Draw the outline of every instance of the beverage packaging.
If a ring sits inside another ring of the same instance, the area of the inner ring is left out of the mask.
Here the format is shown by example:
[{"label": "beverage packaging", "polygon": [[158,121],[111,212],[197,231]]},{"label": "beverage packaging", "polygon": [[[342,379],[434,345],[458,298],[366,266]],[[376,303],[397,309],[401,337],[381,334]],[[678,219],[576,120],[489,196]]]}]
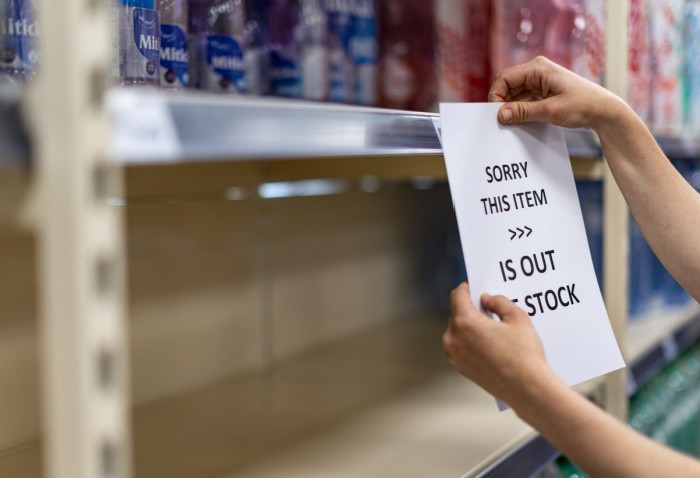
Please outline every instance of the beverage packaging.
[{"label": "beverage packaging", "polygon": [[649,14],[647,0],[630,0],[629,34],[628,45],[629,51],[629,76],[628,99],[629,104],[644,122],[648,124],[651,122],[652,69],[651,58],[649,24]]},{"label": "beverage packaging", "polygon": [[352,102],[364,105],[376,105],[378,100],[378,29],[376,0],[351,0],[351,34],[349,50],[354,72]]},{"label": "beverage packaging", "polygon": [[436,78],[434,62],[434,40],[433,2],[426,0],[384,0],[378,4],[380,8],[380,45],[379,64],[380,104],[387,108],[426,111],[436,110]]},{"label": "beverage packaging", "polygon": [[[300,57],[302,92],[302,98],[319,101],[328,99],[330,82],[329,77],[329,64],[327,40],[327,31],[328,27],[326,14],[321,0],[300,0],[300,14],[298,28],[298,32],[300,40]],[[341,71],[349,65],[344,57],[340,65]]]},{"label": "beverage packaging", "polygon": [[682,49],[684,10],[684,0],[649,0],[650,13],[649,17],[650,23],[653,85],[652,96],[651,129],[655,132],[661,134],[676,134],[682,129],[684,117],[683,101]]},{"label": "beverage packaging", "polygon": [[295,38],[299,15],[299,0],[271,0],[268,14],[270,61],[269,72],[271,93],[276,96],[296,98],[302,98],[300,58],[300,46]]},{"label": "beverage packaging", "polygon": [[272,94],[285,97],[324,100],[328,98],[328,59],[326,42],[327,28],[326,15],[320,0],[271,0],[268,19],[269,29],[270,71],[270,83]]},{"label": "beverage packaging", "polygon": [[246,83],[247,93],[251,95],[265,95],[270,93],[269,78],[269,59],[267,14],[269,7],[269,0],[246,0],[246,7],[246,47],[245,51]]},{"label": "beverage packaging", "polygon": [[40,28],[33,2],[32,0],[0,0],[0,82],[24,83],[30,81],[33,77],[39,57],[36,40],[40,32]]},{"label": "beverage packaging", "polygon": [[328,48],[329,88],[329,100],[333,102],[348,103],[352,100],[353,86],[353,65],[350,53],[350,45],[352,30],[351,0],[324,0],[327,18],[328,34],[327,40]]},{"label": "beverage packaging", "polygon": [[438,93],[440,101],[472,101],[481,102],[486,101],[491,82],[490,31],[492,16],[492,0],[436,0],[435,7],[437,38],[437,63]]},{"label": "beverage packaging", "polygon": [[188,4],[186,0],[160,0],[159,11],[161,25],[160,64],[161,75],[160,81],[162,88],[183,89],[189,85],[189,56],[188,33]]},{"label": "beverage packaging", "polygon": [[606,0],[583,0],[578,7],[575,7],[574,26],[571,33],[574,38],[580,33],[583,38],[582,42],[575,40],[577,47],[573,52],[571,69],[578,74],[601,85],[604,84],[606,43]]},{"label": "beverage packaging", "polygon": [[494,9],[495,26],[492,37],[493,67],[496,72],[508,67],[528,61],[539,55],[544,55],[554,62],[571,70],[584,77],[601,84],[604,78],[605,48],[605,0],[495,0]]},{"label": "beverage packaging", "polygon": [[469,42],[467,50],[467,73],[469,80],[469,101],[478,102],[485,102],[492,82],[491,68],[491,52],[490,45],[493,14],[493,0],[467,0],[466,20]]},{"label": "beverage packaging", "polygon": [[[493,68],[496,73],[508,67],[527,62],[539,55],[546,55],[545,40],[548,23],[553,14],[553,8],[552,0],[494,0],[494,26],[492,30]],[[556,55],[553,61],[557,61]]]},{"label": "beverage packaging", "polygon": [[684,43],[685,48],[684,59],[684,75],[686,83],[686,89],[688,110],[686,116],[686,126],[689,131],[693,133],[700,133],[700,0],[689,0],[686,5]]},{"label": "beverage packaging", "polygon": [[157,86],[160,82],[160,25],[158,9],[158,0],[113,0],[116,11],[118,51],[118,76],[120,85],[148,85]]},{"label": "beverage packaging", "polygon": [[246,21],[245,6],[242,0],[209,0],[204,8],[200,6],[196,13],[205,17],[192,23],[197,31],[196,47],[197,51],[195,55],[197,62],[195,66],[198,86],[205,90],[235,94],[245,93],[247,89],[246,82],[245,47],[246,35]]},{"label": "beverage packaging", "polygon": [[435,15],[437,39],[436,60],[437,68],[438,96],[441,102],[460,102],[469,101],[470,94],[469,87],[469,63],[468,50],[470,42],[469,31],[467,20],[468,0],[435,0]]}]

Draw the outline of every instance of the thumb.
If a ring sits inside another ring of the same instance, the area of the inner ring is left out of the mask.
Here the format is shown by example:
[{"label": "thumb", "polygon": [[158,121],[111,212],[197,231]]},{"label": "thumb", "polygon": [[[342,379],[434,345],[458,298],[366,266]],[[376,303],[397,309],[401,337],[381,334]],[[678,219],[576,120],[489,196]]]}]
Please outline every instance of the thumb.
[{"label": "thumb", "polygon": [[487,310],[494,313],[501,318],[502,322],[511,322],[517,318],[522,311],[509,299],[502,295],[492,296],[484,292],[481,297],[482,306]]},{"label": "thumb", "polygon": [[547,122],[551,122],[547,109],[546,100],[540,100],[538,101],[520,101],[507,103],[500,108],[498,116],[499,120],[503,124],[515,124],[538,121]]}]

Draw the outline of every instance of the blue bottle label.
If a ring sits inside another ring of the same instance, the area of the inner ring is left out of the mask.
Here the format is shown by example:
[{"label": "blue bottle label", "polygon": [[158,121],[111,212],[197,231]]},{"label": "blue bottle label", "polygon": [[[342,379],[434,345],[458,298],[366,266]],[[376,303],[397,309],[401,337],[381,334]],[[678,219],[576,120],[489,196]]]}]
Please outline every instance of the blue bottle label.
[{"label": "blue bottle label", "polygon": [[350,0],[326,0],[326,5],[329,39],[329,99],[334,102],[349,102],[351,98],[352,77],[353,72],[349,49],[352,31],[351,26],[351,8]]},{"label": "blue bottle label", "polygon": [[270,83],[273,94],[278,96],[294,98],[302,98],[302,90],[300,66],[297,62],[285,57],[277,51],[270,52]]},{"label": "blue bottle label", "polygon": [[353,13],[351,23],[351,36],[349,50],[354,63],[357,64],[376,64],[378,55],[377,34],[377,24],[374,4],[373,0],[355,0],[353,7]]},{"label": "blue bottle label", "polygon": [[160,50],[159,24],[158,13],[152,10],[137,8],[134,11],[134,41],[141,55],[148,60],[147,69],[148,74],[151,75],[155,73],[159,62]]},{"label": "blue bottle label", "polygon": [[356,103],[372,105],[377,103],[377,77],[378,41],[376,9],[374,0],[354,0],[353,5],[349,50],[351,59],[355,67],[355,76],[353,98]]},{"label": "blue bottle label", "polygon": [[210,35],[207,39],[206,54],[207,70],[206,89],[235,91],[243,93],[246,89],[245,80],[245,63],[242,49],[236,39],[232,37],[221,35]]},{"label": "blue bottle label", "polygon": [[154,10],[155,6],[154,0],[119,0],[121,4],[130,7],[140,8]]},{"label": "blue bottle label", "polygon": [[35,17],[33,6],[31,0],[17,0],[9,2],[4,0],[0,12],[0,69],[12,70],[26,74],[33,72],[38,61],[39,56],[36,47],[36,39],[40,33],[39,24]]},{"label": "blue bottle label", "polygon": [[187,37],[183,29],[176,25],[170,24],[161,24],[160,61],[162,77],[161,83],[163,86],[184,87],[188,86],[189,82],[189,55]]}]

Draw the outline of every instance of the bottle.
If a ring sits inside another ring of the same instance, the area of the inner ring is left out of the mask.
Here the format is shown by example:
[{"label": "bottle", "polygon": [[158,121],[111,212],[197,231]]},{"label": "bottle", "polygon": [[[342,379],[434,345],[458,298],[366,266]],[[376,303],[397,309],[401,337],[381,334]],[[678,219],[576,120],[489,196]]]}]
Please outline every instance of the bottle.
[{"label": "bottle", "polygon": [[158,10],[158,0],[114,0],[115,4],[118,29],[118,77],[120,85],[145,85],[158,86],[160,82],[160,24]]},{"label": "bottle", "polygon": [[[300,15],[298,27],[298,37],[300,41],[300,59],[302,90],[302,97],[309,100],[322,101],[328,99],[329,91],[329,71],[327,39],[327,18],[321,0],[300,0]],[[347,64],[343,63],[340,66],[341,70]]]},{"label": "bottle", "polygon": [[33,77],[39,57],[36,40],[40,33],[40,29],[35,10],[32,0],[0,0],[0,82],[23,83],[30,81]]},{"label": "bottle", "polygon": [[380,7],[381,33],[379,61],[380,91],[380,104],[387,108],[427,111],[434,110],[436,103],[436,87],[434,61],[434,21],[433,2],[424,0],[386,0],[379,3]]},{"label": "bottle", "polygon": [[492,82],[491,73],[491,56],[490,52],[491,30],[493,19],[493,0],[467,0],[466,17],[465,22],[469,40],[467,47],[467,73],[469,81],[468,88],[468,101],[479,102],[485,102]]},{"label": "bottle", "polygon": [[160,81],[161,87],[175,89],[183,89],[189,85],[189,57],[188,34],[188,4],[186,0],[160,0],[159,11],[161,27],[160,58]]},{"label": "bottle", "polygon": [[270,53],[270,84],[273,95],[285,97],[318,100],[326,99],[328,95],[328,75],[326,39],[326,20],[325,13],[319,0],[271,0],[268,19],[269,23]]},{"label": "bottle", "polygon": [[652,73],[649,26],[647,0],[631,0],[630,4],[628,41],[629,57],[629,76],[628,99],[630,105],[637,114],[645,123],[649,124],[651,119]]},{"label": "bottle", "polygon": [[357,104],[373,106],[377,104],[378,98],[378,36],[377,9],[375,0],[352,0],[351,9],[350,55],[353,66],[353,86],[352,101]]},{"label": "bottle", "polygon": [[267,18],[266,14],[269,10],[269,0],[247,0],[246,5],[246,15],[247,19],[246,28],[246,42],[247,47],[245,51],[246,81],[247,93],[251,95],[264,95],[269,94],[270,89],[269,84],[269,60],[268,37]]},{"label": "bottle", "polygon": [[295,98],[302,98],[299,44],[295,40],[295,34],[299,17],[299,0],[271,0],[268,18],[269,29],[270,67],[269,71],[271,92],[276,96]]},{"label": "bottle", "polygon": [[530,60],[539,55],[545,55],[545,38],[548,23],[553,14],[554,6],[551,0],[496,0],[494,5],[495,9],[495,27],[493,31],[492,41],[494,46],[493,67],[495,72]]},{"label": "bottle", "polygon": [[683,0],[649,0],[650,13],[649,17],[650,23],[652,62],[652,79],[653,91],[651,107],[652,124],[651,128],[654,133],[669,135],[677,134],[683,126],[684,114],[683,94],[682,55],[683,44],[682,37],[683,25],[685,17]]},{"label": "bottle", "polygon": [[352,32],[351,0],[325,0],[325,8],[327,17],[328,35],[327,43],[328,47],[329,91],[329,100],[333,102],[348,103],[352,100],[353,80],[353,66],[350,54],[350,44]]},{"label": "bottle", "polygon": [[236,94],[246,93],[246,69],[245,60],[246,18],[244,0],[210,0],[207,5],[205,15],[204,30],[201,34],[199,61],[199,81],[201,89]]}]

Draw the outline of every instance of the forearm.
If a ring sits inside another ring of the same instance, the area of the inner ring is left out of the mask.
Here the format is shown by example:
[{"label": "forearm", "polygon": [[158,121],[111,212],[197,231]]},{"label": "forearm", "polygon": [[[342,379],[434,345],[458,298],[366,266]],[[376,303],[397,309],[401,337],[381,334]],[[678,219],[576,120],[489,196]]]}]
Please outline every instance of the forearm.
[{"label": "forearm", "polygon": [[673,276],[696,298],[700,298],[700,250],[697,246],[697,238],[700,234],[700,197],[668,160],[645,125],[626,105],[622,106],[618,104],[612,110],[610,120],[597,125],[595,130],[599,137],[610,168],[644,236],[656,254]]},{"label": "forearm", "polygon": [[700,476],[700,464],[691,458],[664,447],[641,435],[598,408],[576,392],[568,388],[553,375],[547,374],[533,380],[524,395],[513,400],[515,412],[537,430],[555,446],[591,476],[620,477],[642,477],[677,476],[691,477]]}]

